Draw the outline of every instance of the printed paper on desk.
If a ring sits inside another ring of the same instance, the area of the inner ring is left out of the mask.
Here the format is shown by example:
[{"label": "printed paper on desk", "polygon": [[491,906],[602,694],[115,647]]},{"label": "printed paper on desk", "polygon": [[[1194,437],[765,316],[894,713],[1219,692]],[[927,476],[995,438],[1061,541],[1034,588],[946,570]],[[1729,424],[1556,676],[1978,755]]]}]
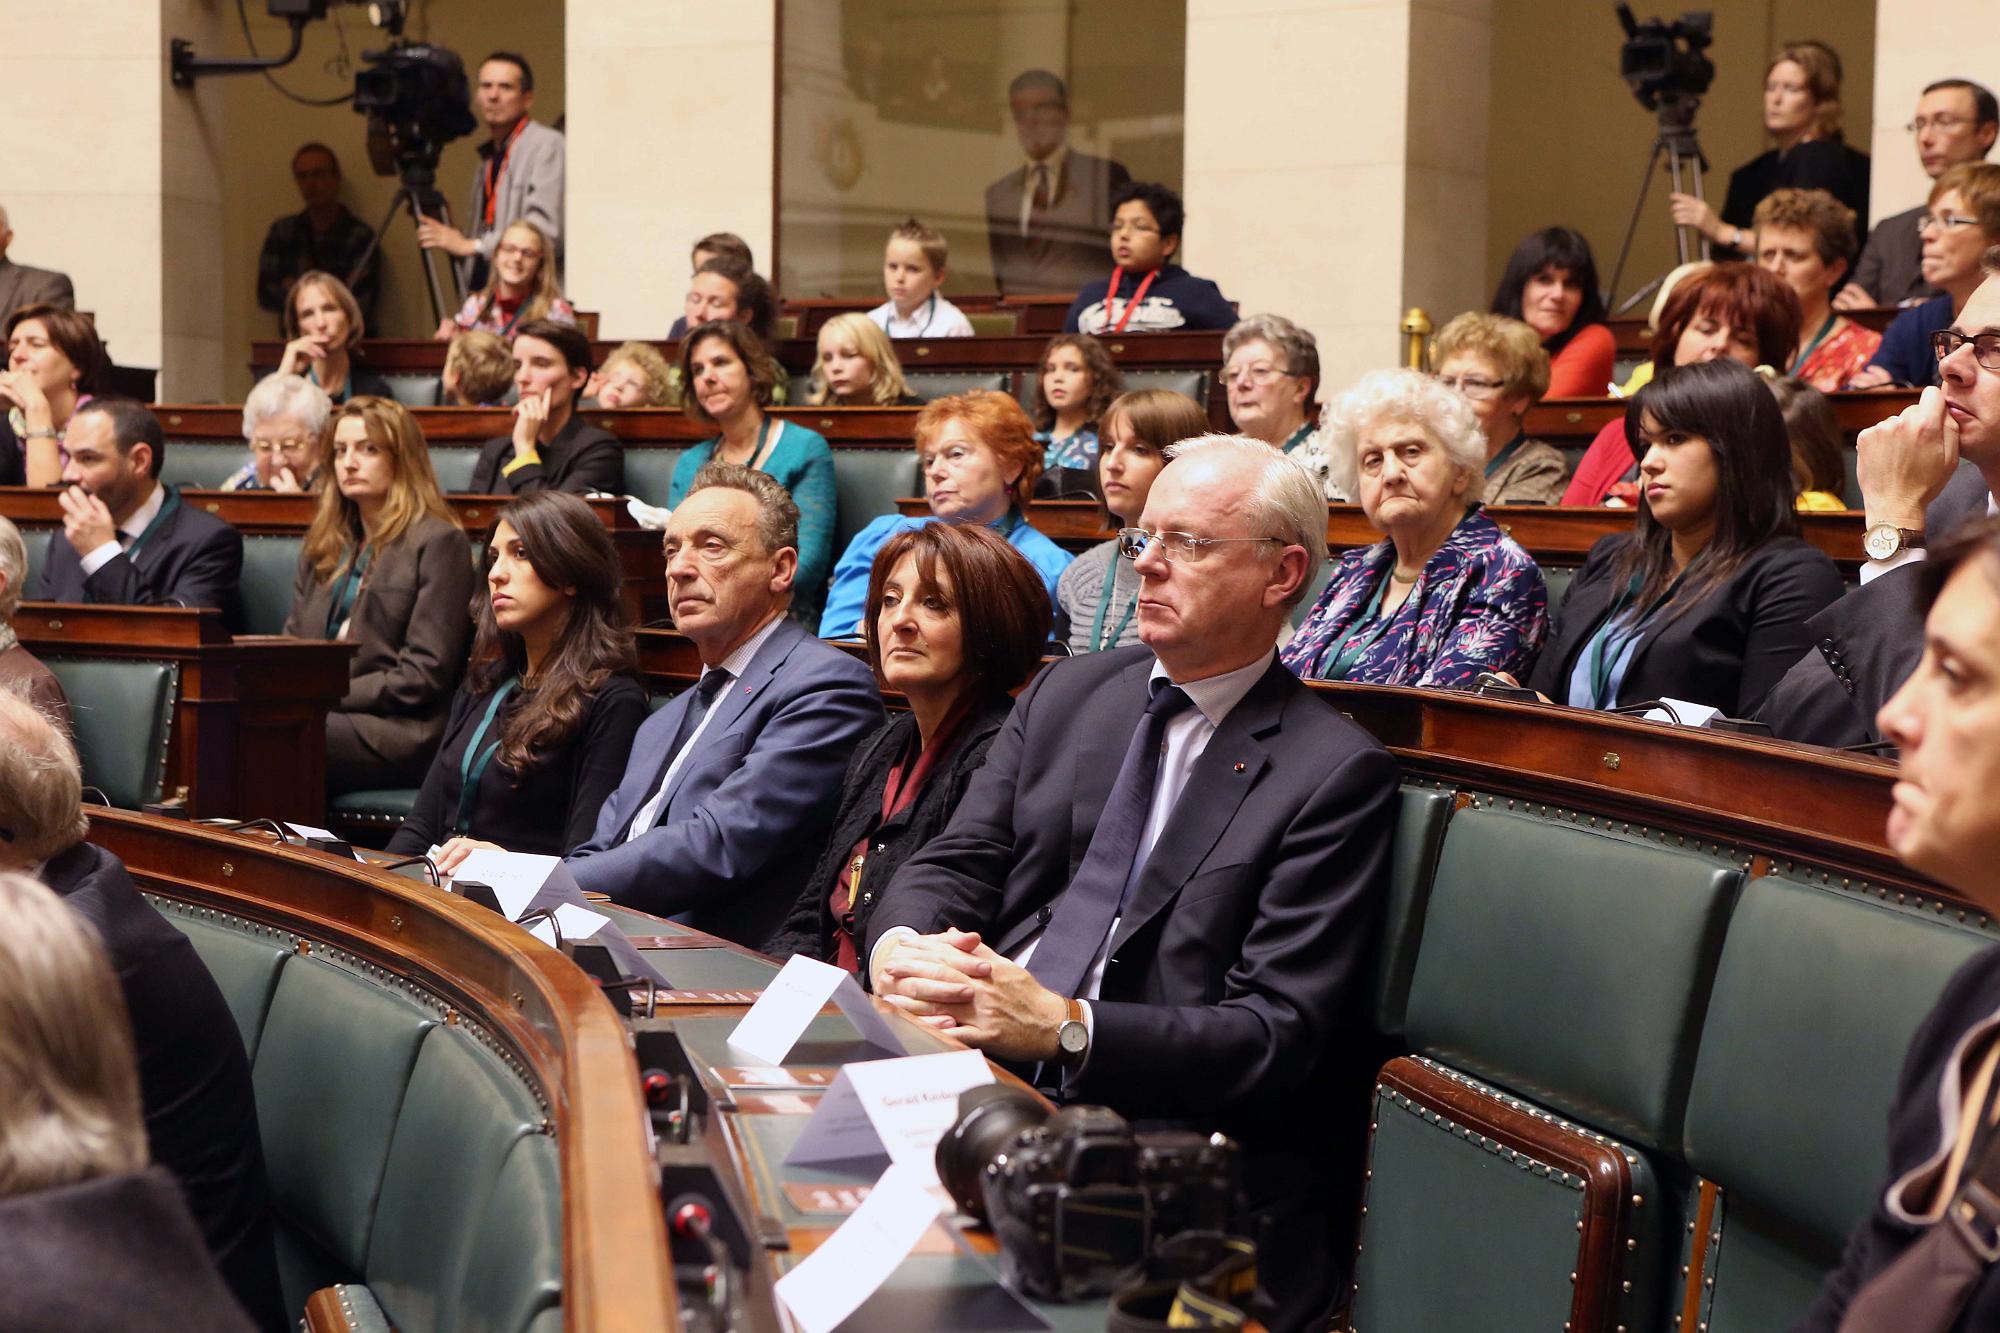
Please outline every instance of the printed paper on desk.
[{"label": "printed paper on desk", "polygon": [[843,969],[802,955],[794,955],[770,982],[727,1039],[731,1046],[767,1064],[782,1065],[807,1027],[830,998],[871,1046],[892,1057],[903,1050],[887,1020],[873,1007],[852,976]]},{"label": "printed paper on desk", "polygon": [[1723,715],[1721,709],[1690,701],[1662,698],[1660,702],[1663,706],[1651,709],[1642,716],[1644,720],[1662,721],[1692,728],[1706,728],[1713,719]]},{"label": "printed paper on desk", "polygon": [[314,838],[327,841],[346,841],[338,835],[326,829],[297,823],[287,822],[284,826],[298,836],[305,838]]},{"label": "printed paper on desk", "polygon": [[452,872],[452,878],[482,882],[492,887],[503,912],[510,920],[515,920],[526,911],[559,861],[558,857],[487,849],[475,849],[466,856]]},{"label": "printed paper on desk", "polygon": [[545,918],[529,927],[530,933],[552,947],[556,947],[559,939],[574,941],[592,938],[610,922],[610,917],[600,913],[564,902],[553,909],[553,922]]},{"label": "printed paper on desk", "polygon": [[935,1183],[934,1146],[957,1119],[958,1096],[965,1088],[992,1083],[991,1069],[980,1052],[968,1050],[848,1064],[843,1068],[784,1161],[788,1165],[828,1165],[840,1162],[865,1171],[878,1162],[911,1167],[926,1184]]},{"label": "printed paper on desk", "polygon": [[805,1333],[827,1333],[838,1326],[887,1280],[941,1212],[940,1205],[919,1175],[895,1165],[877,1182],[867,1198],[822,1245],[775,1284],[775,1291]]}]

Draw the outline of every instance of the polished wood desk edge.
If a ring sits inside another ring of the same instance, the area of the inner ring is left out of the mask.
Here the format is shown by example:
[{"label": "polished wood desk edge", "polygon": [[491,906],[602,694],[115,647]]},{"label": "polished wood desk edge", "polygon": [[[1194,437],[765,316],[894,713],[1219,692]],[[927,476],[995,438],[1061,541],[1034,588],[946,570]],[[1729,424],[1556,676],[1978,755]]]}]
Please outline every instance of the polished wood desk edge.
[{"label": "polished wood desk edge", "polygon": [[[284,494],[268,491],[230,491],[182,486],[179,490],[185,504],[220,517],[243,532],[254,535],[303,533],[312,523],[318,507],[318,495]],[[0,486],[0,513],[20,524],[54,527],[62,522],[59,493],[53,489]],[[454,493],[444,497],[460,525],[475,534],[489,526],[513,495]],[[581,497],[613,536],[643,531],[620,496]]]},{"label": "polished wood desk edge", "polygon": [[558,952],[541,947],[526,931],[458,898],[362,865],[240,834],[228,834],[188,823],[92,808],[92,838],[120,856],[141,884],[167,896],[249,918],[343,950],[459,1003],[513,1049],[542,1087],[554,1111],[563,1170],[565,1323],[571,1327],[647,1331],[679,1326],[664,1226],[648,1145],[646,1119],[628,1034],[594,982]]}]

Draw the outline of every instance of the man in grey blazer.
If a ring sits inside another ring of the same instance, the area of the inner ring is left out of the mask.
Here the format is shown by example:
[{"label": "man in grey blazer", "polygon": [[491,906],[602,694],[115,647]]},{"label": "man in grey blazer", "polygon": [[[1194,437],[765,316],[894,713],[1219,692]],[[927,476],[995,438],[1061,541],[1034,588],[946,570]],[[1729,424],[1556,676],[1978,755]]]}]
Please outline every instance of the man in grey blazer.
[{"label": "man in grey blazer", "polygon": [[[1925,174],[1933,180],[1955,164],[1983,161],[2000,133],[2000,107],[1991,91],[1969,80],[1953,78],[1933,82],[1920,97],[1913,122],[1915,143]],[[1921,241],[1917,223],[1929,213],[1927,204],[1885,217],[1875,225],[1850,278],[1832,300],[1835,307],[1843,310],[1919,302],[1937,294],[1920,273]]]},{"label": "man in grey blazer", "polygon": [[662,541],[674,623],[701,653],[702,680],[648,720],[636,735],[623,781],[600,815],[592,838],[567,861],[580,887],[754,948],[780,925],[822,852],[851,751],[885,720],[878,691],[867,665],[819,640],[787,616],[797,564],[798,508],[785,488],[765,473],[730,464],[709,463],[672,515]]},{"label": "man in grey blazer", "polygon": [[491,138],[479,148],[480,164],[473,177],[465,229],[424,217],[418,227],[419,243],[426,248],[441,248],[458,260],[461,280],[467,291],[482,286],[500,235],[515,221],[527,220],[545,233],[560,270],[563,254],[565,142],[562,134],[531,119],[535,77],[525,56],[497,50],[480,64],[473,106]]},{"label": "man in grey blazer", "polygon": [[16,264],[8,258],[8,251],[14,236],[6,210],[0,206],[0,328],[16,310],[40,303],[52,304],[67,309],[75,308],[71,279],[64,273]]},{"label": "man in grey blazer", "polygon": [[999,290],[1006,294],[1074,292],[1106,272],[1112,197],[1131,181],[1127,169],[1121,163],[1073,151],[1068,144],[1069,109],[1065,82],[1047,70],[1029,70],[1013,79],[1008,99],[1024,158],[1023,164],[989,186],[985,197],[992,265]]}]

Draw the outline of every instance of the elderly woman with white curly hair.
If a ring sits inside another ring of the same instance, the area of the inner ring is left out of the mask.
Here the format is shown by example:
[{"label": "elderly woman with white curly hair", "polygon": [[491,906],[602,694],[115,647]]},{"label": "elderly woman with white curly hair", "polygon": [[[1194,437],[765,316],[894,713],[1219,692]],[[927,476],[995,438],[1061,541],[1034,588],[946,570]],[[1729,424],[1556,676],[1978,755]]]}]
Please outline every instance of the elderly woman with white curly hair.
[{"label": "elderly woman with white curly hair", "polygon": [[1326,408],[1325,430],[1331,481],[1358,499],[1368,519],[1388,539],[1344,553],[1309,616],[1282,652],[1283,662],[1301,677],[1396,685],[1466,686],[1482,671],[1516,672],[1532,662],[1548,629],[1545,581],[1532,558],[1480,511],[1487,458],[1487,437],[1466,398],[1416,370],[1372,371]]},{"label": "elderly woman with white curly hair", "polygon": [[334,404],[321,387],[299,375],[273,373],[255,384],[244,404],[242,432],[252,451],[252,459],[223,483],[222,489],[231,491],[265,489],[288,494],[316,489],[319,462]]}]

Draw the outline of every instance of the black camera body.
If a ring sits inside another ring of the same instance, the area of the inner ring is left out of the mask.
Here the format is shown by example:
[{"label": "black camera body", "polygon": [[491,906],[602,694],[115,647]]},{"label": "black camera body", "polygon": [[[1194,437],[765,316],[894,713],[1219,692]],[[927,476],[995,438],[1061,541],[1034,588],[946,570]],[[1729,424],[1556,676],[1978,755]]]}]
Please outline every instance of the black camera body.
[{"label": "black camera body", "polygon": [[1033,1297],[1063,1301],[1102,1297],[1143,1275],[1162,1246],[1188,1232],[1228,1232],[1243,1210],[1239,1150],[1228,1137],[1180,1132],[1136,1133],[1122,1117],[1105,1107],[1077,1105],[1049,1114],[1037,1098],[1015,1089],[992,1085],[961,1094],[961,1119],[938,1145],[939,1175],[962,1209],[989,1222],[1002,1248],[1003,1276],[1010,1286]]},{"label": "black camera body", "polygon": [[1620,72],[1641,104],[1649,111],[1677,103],[1698,101],[1711,85],[1715,72],[1714,63],[1703,53],[1713,40],[1713,11],[1692,11],[1671,22],[1657,18],[1637,22],[1628,3],[1615,6],[1627,38],[1620,52]]},{"label": "black camera body", "polygon": [[460,57],[449,49],[424,43],[398,42],[383,50],[362,53],[367,66],[356,73],[353,107],[369,117],[369,153],[374,170],[381,175],[401,175],[408,183],[430,183],[444,144],[473,132],[477,123],[470,109],[470,87]]}]

